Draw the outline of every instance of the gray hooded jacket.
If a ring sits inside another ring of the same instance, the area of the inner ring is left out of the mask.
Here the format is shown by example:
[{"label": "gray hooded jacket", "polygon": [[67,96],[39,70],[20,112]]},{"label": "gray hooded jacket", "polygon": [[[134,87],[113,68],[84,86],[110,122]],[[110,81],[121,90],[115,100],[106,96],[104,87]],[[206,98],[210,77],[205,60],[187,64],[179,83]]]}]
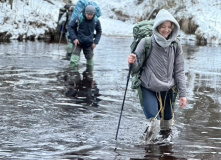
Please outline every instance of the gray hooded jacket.
[{"label": "gray hooded jacket", "polygon": [[[179,97],[186,97],[186,87],[184,69],[184,61],[182,47],[178,41],[178,46],[174,54],[174,48],[171,43],[176,40],[180,27],[178,23],[172,15],[166,10],[160,10],[155,19],[155,22],[153,28],[153,35],[151,36],[152,46],[152,50],[150,56],[146,62],[143,66],[143,71],[141,75],[141,80],[142,84],[141,85],[146,88],[155,92],[167,91],[177,84],[179,91]],[[174,28],[170,34],[168,39],[166,39],[158,32],[156,28],[165,21],[170,21],[174,23]],[[146,41],[144,37],[139,43],[135,51],[136,54],[140,55],[144,50]],[[137,60],[132,66],[132,71],[135,72],[139,69]]]}]

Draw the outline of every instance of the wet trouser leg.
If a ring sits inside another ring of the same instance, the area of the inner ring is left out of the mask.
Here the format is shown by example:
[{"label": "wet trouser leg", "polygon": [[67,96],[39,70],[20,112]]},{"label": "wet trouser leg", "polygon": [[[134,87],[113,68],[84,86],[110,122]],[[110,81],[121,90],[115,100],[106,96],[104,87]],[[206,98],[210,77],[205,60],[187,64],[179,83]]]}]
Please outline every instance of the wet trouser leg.
[{"label": "wet trouser leg", "polygon": [[[171,95],[172,89],[167,92],[166,91],[164,92],[157,93],[149,90],[143,87],[141,87],[142,93],[142,104],[144,113],[150,124],[149,125],[145,131],[145,139],[148,143],[150,140],[154,140],[157,136],[160,130],[165,129],[170,129],[171,126],[168,119],[172,119],[172,113],[170,104],[170,99],[172,99]],[[158,113],[160,109],[160,101],[162,102],[162,107],[166,106],[160,111],[162,112],[158,114]],[[162,115],[163,113],[163,117],[161,117],[161,113]],[[164,99],[165,101],[165,106],[164,103]],[[156,119],[153,118],[157,117],[156,118]],[[159,99],[160,99],[162,100],[158,100]],[[166,123],[164,122],[167,121]]]},{"label": "wet trouser leg", "polygon": [[[161,117],[161,113],[160,112],[157,116],[158,111],[159,113],[160,108],[158,100],[156,94],[156,92],[151,91],[143,87],[141,87],[143,100],[142,104],[144,113],[147,119],[151,118],[155,118],[156,114],[158,121]],[[163,118],[164,116],[164,120],[168,120],[172,118],[173,115],[172,114],[170,100],[172,101],[173,96],[172,98],[173,93],[172,89],[168,91],[167,96],[166,95],[166,92],[160,92],[161,94],[162,101],[164,107],[164,102],[165,96],[166,96],[166,101],[165,108],[163,114],[164,112]]]},{"label": "wet trouser leg", "polygon": [[[142,104],[144,113],[147,119],[152,118],[153,118],[157,115],[158,111],[158,101],[156,97],[156,92],[151,91],[143,87],[141,87],[143,100]],[[159,114],[157,117],[158,121],[160,118]]]},{"label": "wet trouser leg", "polygon": [[[74,88],[76,88],[77,84],[81,83],[80,82],[80,74],[78,69],[78,65],[80,58],[81,47],[79,46],[77,46],[74,51],[71,55],[70,62],[70,76],[69,85],[71,85],[71,90],[69,91],[73,91]],[[72,92],[69,93],[72,94]]]},{"label": "wet trouser leg", "polygon": [[71,55],[70,64],[70,68],[76,68],[78,65],[80,58],[81,46],[77,45],[76,49],[74,51]]},{"label": "wet trouser leg", "polygon": [[174,108],[171,103],[172,103],[173,95],[173,91],[171,88],[166,94],[166,91],[162,92],[160,92],[161,94],[163,105],[164,107],[164,101],[166,97],[166,99],[164,112],[163,119],[165,120],[169,120],[173,118],[173,108]]},{"label": "wet trouser leg", "polygon": [[73,44],[70,39],[66,38],[67,40],[67,51],[66,58],[69,60],[71,57],[72,50],[73,48]]},{"label": "wet trouser leg", "polygon": [[[173,112],[174,108],[171,103],[172,103],[173,95],[173,91],[172,89],[170,90],[166,93],[167,92],[161,92],[162,99],[164,100],[166,95],[166,100],[164,112],[162,113],[164,113],[160,123],[161,130],[170,130],[174,122],[173,117]],[[164,106],[164,102],[163,100],[163,104]],[[162,117],[162,114],[161,115]]]},{"label": "wet trouser leg", "polygon": [[83,50],[85,57],[87,61],[87,68],[88,72],[93,72],[94,60],[93,56],[94,57],[93,49],[90,47],[86,47],[88,48],[83,48]]}]

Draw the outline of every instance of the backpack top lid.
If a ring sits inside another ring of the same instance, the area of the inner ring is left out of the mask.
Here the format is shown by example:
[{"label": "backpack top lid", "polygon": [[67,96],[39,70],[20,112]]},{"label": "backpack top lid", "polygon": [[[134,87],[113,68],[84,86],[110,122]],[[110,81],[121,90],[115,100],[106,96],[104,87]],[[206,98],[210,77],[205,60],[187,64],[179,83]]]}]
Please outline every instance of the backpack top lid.
[{"label": "backpack top lid", "polygon": [[92,1],[90,1],[89,4],[93,5],[95,7],[96,11],[96,13],[95,13],[97,17],[100,17],[102,14],[100,8],[97,3],[96,3]]},{"label": "backpack top lid", "polygon": [[145,20],[140,22],[139,22],[136,24],[135,25],[133,28],[133,35],[134,39],[130,47],[131,48],[131,52],[134,52],[137,46],[141,39],[148,36],[150,37],[152,35],[152,31],[154,22],[154,20]]},{"label": "backpack top lid", "polygon": [[154,20],[146,20],[139,22],[136,24],[135,25],[133,28],[133,33],[134,39],[139,40],[140,40],[145,37],[147,36],[151,36],[152,35],[152,31],[154,22]]},{"label": "backpack top lid", "polygon": [[79,0],[75,6],[74,10],[71,17],[71,22],[76,16],[80,16],[79,15],[87,5],[92,5],[94,6],[96,11],[95,14],[98,18],[99,17],[101,16],[101,12],[100,7],[97,5],[98,4],[92,1],[89,2],[88,0]]}]

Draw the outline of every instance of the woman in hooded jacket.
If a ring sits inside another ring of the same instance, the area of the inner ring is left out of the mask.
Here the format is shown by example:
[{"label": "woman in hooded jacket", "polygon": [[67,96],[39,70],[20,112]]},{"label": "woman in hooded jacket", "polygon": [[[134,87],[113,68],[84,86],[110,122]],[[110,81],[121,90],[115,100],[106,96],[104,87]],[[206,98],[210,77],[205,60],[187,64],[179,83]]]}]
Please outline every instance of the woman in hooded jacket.
[{"label": "woman in hooded jacket", "polygon": [[[173,122],[173,107],[171,103],[173,96],[173,87],[176,86],[178,87],[180,106],[182,109],[186,104],[186,86],[184,68],[184,60],[182,48],[180,43],[176,40],[180,27],[178,23],[172,15],[165,9],[161,9],[156,16],[153,27],[153,33],[151,37],[151,53],[148,59],[144,61],[143,68],[140,79],[141,80],[142,102],[143,110],[146,117],[150,123],[145,136],[146,141],[154,140],[160,131],[161,130],[170,130]],[[139,43],[134,53],[129,54],[128,59],[128,63],[131,64],[131,68],[132,72],[137,72],[139,69],[139,63],[136,56],[141,54],[145,49],[145,45],[146,41],[144,37]],[[174,41],[176,41],[178,46],[174,49]]]}]

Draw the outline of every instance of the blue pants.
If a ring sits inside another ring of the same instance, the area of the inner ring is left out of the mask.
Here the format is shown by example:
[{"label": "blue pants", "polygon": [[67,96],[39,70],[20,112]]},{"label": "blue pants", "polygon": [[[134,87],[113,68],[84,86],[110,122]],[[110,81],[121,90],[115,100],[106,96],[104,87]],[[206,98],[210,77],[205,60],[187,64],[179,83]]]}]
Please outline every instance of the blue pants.
[{"label": "blue pants", "polygon": [[[151,91],[143,87],[141,87],[142,93],[143,102],[142,103],[144,113],[147,119],[152,118],[154,118],[157,114],[159,112],[160,108],[159,102],[157,98],[156,92]],[[168,92],[167,90],[167,96],[165,91],[160,92],[162,100],[163,107],[164,105],[165,95],[166,97],[166,102],[164,112],[164,120],[169,120],[171,119],[173,115],[172,116],[173,111],[171,111],[171,105],[170,100],[172,103],[173,95],[173,91],[171,88]],[[157,117],[158,121],[161,117],[161,113],[159,113]],[[172,108],[174,108],[173,105]],[[158,95],[159,97],[159,94]]]}]

